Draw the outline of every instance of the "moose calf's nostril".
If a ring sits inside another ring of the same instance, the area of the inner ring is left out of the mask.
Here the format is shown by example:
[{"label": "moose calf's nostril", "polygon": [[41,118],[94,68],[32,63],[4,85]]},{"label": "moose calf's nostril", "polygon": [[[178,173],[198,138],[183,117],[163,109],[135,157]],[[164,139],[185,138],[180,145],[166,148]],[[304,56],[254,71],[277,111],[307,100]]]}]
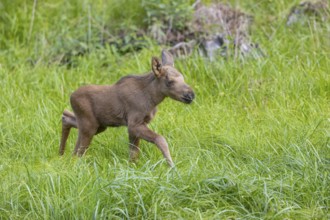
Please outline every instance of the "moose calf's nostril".
[{"label": "moose calf's nostril", "polygon": [[185,98],[192,100],[195,98],[195,94],[193,92],[191,93],[187,93],[185,96]]},{"label": "moose calf's nostril", "polygon": [[193,91],[191,94],[191,99],[193,100],[195,97],[195,95]]},{"label": "moose calf's nostril", "polygon": [[193,100],[195,96],[196,95],[192,92],[190,92],[183,95],[183,101],[186,103],[190,104]]}]

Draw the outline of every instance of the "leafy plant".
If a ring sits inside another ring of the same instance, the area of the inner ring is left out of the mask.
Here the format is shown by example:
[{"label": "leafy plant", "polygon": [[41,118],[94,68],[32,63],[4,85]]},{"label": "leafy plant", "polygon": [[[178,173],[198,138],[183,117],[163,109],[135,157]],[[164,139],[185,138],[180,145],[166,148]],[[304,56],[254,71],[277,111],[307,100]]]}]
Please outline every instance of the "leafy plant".
[{"label": "leafy plant", "polygon": [[155,22],[159,21],[164,24],[167,28],[172,29],[181,30],[186,27],[186,22],[190,20],[193,10],[191,1],[180,0],[176,1],[166,0],[142,0],[142,5],[146,13],[146,17],[144,20],[149,26],[153,25]]}]

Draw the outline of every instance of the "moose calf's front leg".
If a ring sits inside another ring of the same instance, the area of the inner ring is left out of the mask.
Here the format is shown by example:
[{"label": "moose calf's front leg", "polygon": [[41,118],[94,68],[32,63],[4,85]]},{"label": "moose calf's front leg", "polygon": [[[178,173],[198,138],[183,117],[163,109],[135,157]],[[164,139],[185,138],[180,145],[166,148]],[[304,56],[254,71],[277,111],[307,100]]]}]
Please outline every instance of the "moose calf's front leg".
[{"label": "moose calf's front leg", "polygon": [[154,142],[161,151],[166,160],[170,167],[174,167],[174,164],[171,157],[167,142],[166,141],[166,140],[163,136],[159,135],[155,138]]},{"label": "moose calf's front leg", "polygon": [[167,142],[166,142],[165,138],[160,135],[159,135],[152,131],[144,124],[143,125],[135,126],[129,126],[128,128],[130,137],[136,136],[135,137],[141,138],[149,142],[156,144],[158,148],[159,148],[163,155],[169,165],[169,166],[174,167],[174,164],[171,157]]}]

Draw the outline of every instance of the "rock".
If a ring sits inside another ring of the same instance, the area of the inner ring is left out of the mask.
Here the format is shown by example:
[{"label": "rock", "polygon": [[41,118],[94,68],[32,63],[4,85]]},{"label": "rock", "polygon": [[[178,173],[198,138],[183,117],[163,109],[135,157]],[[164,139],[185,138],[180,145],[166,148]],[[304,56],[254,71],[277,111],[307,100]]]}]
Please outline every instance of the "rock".
[{"label": "rock", "polygon": [[329,11],[328,0],[320,0],[318,1],[306,1],[299,3],[299,4],[292,7],[288,16],[286,24],[289,26],[295,23],[303,23],[307,20],[312,17],[316,17],[322,19],[320,20],[325,21],[329,16]]}]

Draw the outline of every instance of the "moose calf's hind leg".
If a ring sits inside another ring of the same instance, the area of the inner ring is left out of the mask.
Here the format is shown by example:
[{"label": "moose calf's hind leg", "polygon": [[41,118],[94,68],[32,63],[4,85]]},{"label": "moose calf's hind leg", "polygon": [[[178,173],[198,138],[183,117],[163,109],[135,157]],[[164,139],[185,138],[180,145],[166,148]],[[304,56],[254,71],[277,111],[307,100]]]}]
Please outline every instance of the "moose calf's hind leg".
[{"label": "moose calf's hind leg", "polygon": [[94,134],[89,132],[87,133],[79,131],[78,138],[75,149],[74,150],[74,154],[79,156],[83,156],[86,150],[89,146],[95,133]]},{"label": "moose calf's hind leg", "polygon": [[85,153],[86,150],[89,146],[91,142],[93,137],[97,132],[99,126],[96,122],[88,121],[82,121],[84,122],[80,122],[78,128],[78,137],[76,145],[74,150],[74,154],[81,156]]},{"label": "moose calf's hind leg", "polygon": [[64,153],[66,142],[68,138],[71,128],[73,127],[77,128],[76,118],[75,117],[72,113],[65,110],[62,115],[62,135],[60,145],[59,154],[61,155],[65,154]]},{"label": "moose calf's hind leg", "polygon": [[130,161],[135,163],[137,160],[139,156],[140,152],[139,144],[140,140],[140,139],[134,136],[130,135],[129,136],[129,153]]}]

